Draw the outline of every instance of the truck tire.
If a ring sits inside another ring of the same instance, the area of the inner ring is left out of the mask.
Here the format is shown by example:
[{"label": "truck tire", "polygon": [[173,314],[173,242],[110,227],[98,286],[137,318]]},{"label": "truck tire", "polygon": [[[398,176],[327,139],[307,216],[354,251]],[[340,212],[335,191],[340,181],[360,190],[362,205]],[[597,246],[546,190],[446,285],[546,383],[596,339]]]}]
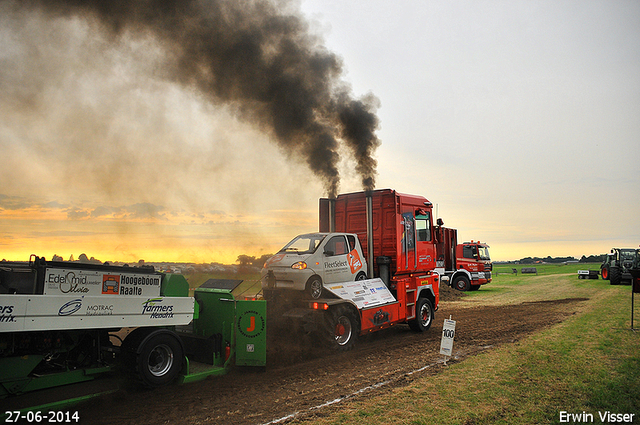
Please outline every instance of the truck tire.
[{"label": "truck tire", "polygon": [[603,266],[601,269],[601,275],[603,280],[609,280],[610,277],[609,268],[608,266]]},{"label": "truck tire", "polygon": [[423,332],[428,330],[432,324],[434,315],[433,306],[430,300],[424,297],[418,299],[416,306],[416,318],[408,322],[410,328],[414,331],[419,332]]},{"label": "truck tire", "polygon": [[325,335],[330,348],[337,351],[346,351],[352,349],[357,340],[360,329],[359,317],[352,307],[344,305],[339,305],[326,313],[326,326]]},{"label": "truck tire", "polygon": [[137,368],[139,376],[145,385],[151,387],[155,387],[168,384],[174,380],[178,375],[182,367],[183,355],[183,350],[178,337],[168,332],[158,332],[143,341],[137,357]]},{"label": "truck tire", "polygon": [[460,291],[467,291],[469,290],[471,285],[469,280],[466,276],[462,275],[458,275],[453,281],[453,282],[452,286],[456,289]]},{"label": "truck tire", "polygon": [[311,299],[318,299],[322,297],[324,290],[323,284],[321,278],[318,276],[312,276],[307,282],[306,287],[306,291],[308,295]]},{"label": "truck tire", "polygon": [[620,267],[611,267],[609,270],[609,276],[610,284],[613,285],[620,285],[622,281],[622,271]]}]

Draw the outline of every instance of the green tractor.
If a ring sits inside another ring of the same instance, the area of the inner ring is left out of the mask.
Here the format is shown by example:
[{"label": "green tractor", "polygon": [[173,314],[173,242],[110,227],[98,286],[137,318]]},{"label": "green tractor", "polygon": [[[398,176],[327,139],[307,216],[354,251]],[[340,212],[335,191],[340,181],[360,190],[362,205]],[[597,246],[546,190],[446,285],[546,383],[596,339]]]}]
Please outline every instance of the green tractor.
[{"label": "green tractor", "polygon": [[631,284],[632,280],[632,276],[630,270],[633,266],[634,261],[638,250],[634,249],[625,249],[613,248],[610,254],[608,254],[605,261],[601,266],[601,275],[604,280],[609,280],[611,285]]}]

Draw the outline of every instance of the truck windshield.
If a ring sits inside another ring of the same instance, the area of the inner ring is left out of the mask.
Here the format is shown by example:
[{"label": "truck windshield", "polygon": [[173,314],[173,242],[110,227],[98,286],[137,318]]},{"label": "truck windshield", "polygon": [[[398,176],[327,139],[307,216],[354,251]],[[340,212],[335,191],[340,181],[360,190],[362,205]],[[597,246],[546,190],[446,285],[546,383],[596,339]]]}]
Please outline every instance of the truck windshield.
[{"label": "truck windshield", "polygon": [[293,252],[301,254],[309,254],[315,252],[315,251],[325,237],[327,235],[313,234],[307,234],[298,236],[282,248],[279,252]]},{"label": "truck windshield", "polygon": [[488,247],[486,247],[478,246],[478,251],[479,259],[484,260],[490,260],[490,257]]}]

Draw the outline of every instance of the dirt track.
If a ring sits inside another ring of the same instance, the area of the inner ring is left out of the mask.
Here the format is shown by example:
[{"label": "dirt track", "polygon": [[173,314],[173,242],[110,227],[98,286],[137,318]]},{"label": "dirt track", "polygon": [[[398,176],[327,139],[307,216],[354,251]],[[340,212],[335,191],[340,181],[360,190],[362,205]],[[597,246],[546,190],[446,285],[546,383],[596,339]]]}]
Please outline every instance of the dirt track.
[{"label": "dirt track", "polygon": [[83,424],[202,424],[262,424],[280,420],[286,422],[285,418],[310,419],[340,407],[357,397],[367,397],[395,386],[402,386],[419,377],[438,373],[443,368],[439,348],[443,320],[451,315],[457,322],[454,349],[456,356],[453,361],[463,361],[483,350],[514,341],[563,320],[577,311],[582,299],[555,300],[507,306],[462,308],[461,303],[442,301],[433,326],[428,332],[420,334],[410,331],[407,326],[399,326],[361,338],[354,350],[344,353],[330,353],[319,351],[314,347],[303,348],[283,336],[275,339],[276,345],[268,351],[268,364],[266,372],[248,372],[234,369],[230,374],[183,386],[172,386],[151,391],[125,390],[93,401],[79,410]]}]

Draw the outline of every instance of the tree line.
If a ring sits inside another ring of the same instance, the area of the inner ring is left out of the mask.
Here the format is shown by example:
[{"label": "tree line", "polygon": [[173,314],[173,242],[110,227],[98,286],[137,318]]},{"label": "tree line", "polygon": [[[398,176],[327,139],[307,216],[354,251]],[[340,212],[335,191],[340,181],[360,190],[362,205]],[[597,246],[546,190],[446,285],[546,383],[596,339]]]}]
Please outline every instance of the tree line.
[{"label": "tree line", "polygon": [[602,254],[598,255],[591,255],[587,256],[583,255],[579,260],[572,256],[566,257],[554,257],[548,256],[543,258],[541,257],[527,257],[523,258],[518,261],[520,264],[524,264],[547,263],[564,263],[568,262],[591,263],[600,263],[604,262],[606,258],[606,254]]}]

